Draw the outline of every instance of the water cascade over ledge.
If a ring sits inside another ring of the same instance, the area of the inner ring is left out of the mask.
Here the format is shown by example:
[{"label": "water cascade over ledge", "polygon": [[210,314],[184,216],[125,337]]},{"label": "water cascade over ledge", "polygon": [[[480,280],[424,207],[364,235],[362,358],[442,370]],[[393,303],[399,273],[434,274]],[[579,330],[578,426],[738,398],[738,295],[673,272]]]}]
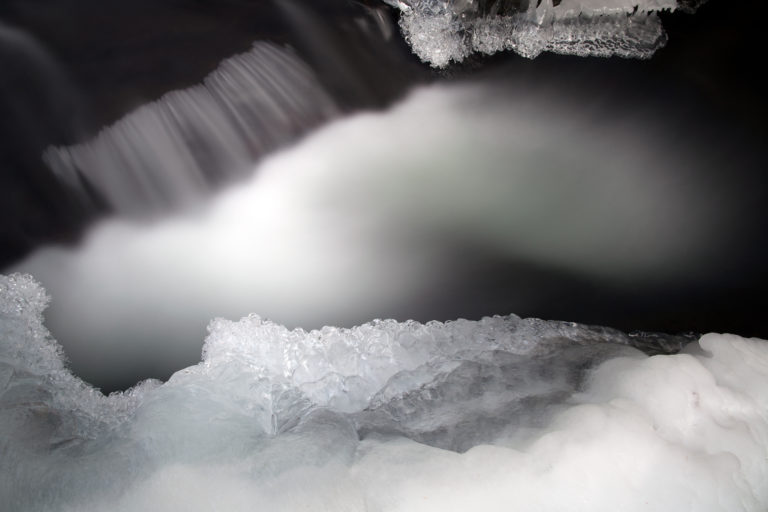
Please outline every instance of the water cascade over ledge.
[{"label": "water cascade over ledge", "polygon": [[[696,51],[671,45],[654,57],[679,28],[700,15],[756,13],[697,10],[704,0],[134,0],[8,0],[0,6],[0,80],[0,142],[0,260],[12,262],[0,269],[0,509],[4,512],[287,512],[644,511],[765,512],[768,508],[768,347],[765,308],[768,183],[763,132],[759,78],[707,95],[744,71],[711,63],[745,33],[725,30],[711,47],[688,26]],[[82,226],[83,237],[57,233],[61,245],[42,245],[32,225]],[[761,127],[753,132],[720,110],[737,103]],[[81,132],[85,104],[102,114]],[[566,55],[631,59],[577,59]]]}]

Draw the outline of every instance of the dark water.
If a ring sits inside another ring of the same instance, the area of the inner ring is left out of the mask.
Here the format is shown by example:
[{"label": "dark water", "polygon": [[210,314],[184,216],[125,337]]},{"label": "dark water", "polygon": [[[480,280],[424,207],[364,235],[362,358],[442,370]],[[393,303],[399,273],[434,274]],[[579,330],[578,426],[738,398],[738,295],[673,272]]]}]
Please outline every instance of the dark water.
[{"label": "dark water", "polygon": [[381,16],[376,11],[356,3],[324,1],[290,7],[290,2],[207,1],[71,2],[44,1],[34,3],[10,1],[0,6],[0,19],[5,30],[0,49],[4,72],[0,82],[2,117],[0,155],[2,189],[7,192],[1,235],[0,266],[11,262],[46,241],[74,241],[88,223],[110,209],[108,203],[95,210],[83,206],[51,176],[50,170],[41,163],[40,155],[49,146],[83,142],[134,109],[171,91],[196,85],[225,58],[248,50],[255,40],[290,45],[307,61],[344,111],[383,107],[402,94],[406,87],[422,80],[426,75],[397,36],[385,40],[375,21]]}]

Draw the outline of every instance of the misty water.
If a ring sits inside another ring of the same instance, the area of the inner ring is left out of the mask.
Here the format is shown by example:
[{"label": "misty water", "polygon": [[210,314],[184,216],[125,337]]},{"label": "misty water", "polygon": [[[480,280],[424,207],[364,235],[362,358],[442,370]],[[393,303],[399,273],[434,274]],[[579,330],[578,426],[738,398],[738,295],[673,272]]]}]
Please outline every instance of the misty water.
[{"label": "misty water", "polygon": [[[749,159],[738,160],[685,121],[671,120],[665,102],[627,102],[623,92],[599,90],[574,76],[566,88],[546,75],[483,72],[413,86],[385,108],[352,111],[305,56],[290,46],[259,40],[246,52],[228,56],[197,85],[167,93],[72,144],[49,144],[40,155],[52,175],[86,211],[107,203],[110,215],[89,226],[77,244],[41,246],[5,269],[0,279],[0,503],[9,511],[268,510],[765,510],[768,496],[768,343],[731,334],[660,334],[516,316],[514,310],[488,310],[474,319],[408,320],[446,311],[439,306],[461,279],[473,280],[468,264],[504,261],[515,269],[501,291],[507,304],[548,303],[553,288],[596,289],[607,297],[662,296],[661,290],[699,290],[748,260],[732,256],[757,202]],[[648,58],[666,42],[658,11],[692,6],[697,2],[460,2],[386,1],[402,14],[397,28],[387,7],[368,7],[360,27],[382,39],[403,36],[426,66],[441,67],[484,53],[511,50],[531,58],[543,52]],[[301,27],[323,32],[297,2],[280,7]],[[136,384],[107,396],[92,385]],[[470,285],[457,288],[467,303],[474,292]]]}]

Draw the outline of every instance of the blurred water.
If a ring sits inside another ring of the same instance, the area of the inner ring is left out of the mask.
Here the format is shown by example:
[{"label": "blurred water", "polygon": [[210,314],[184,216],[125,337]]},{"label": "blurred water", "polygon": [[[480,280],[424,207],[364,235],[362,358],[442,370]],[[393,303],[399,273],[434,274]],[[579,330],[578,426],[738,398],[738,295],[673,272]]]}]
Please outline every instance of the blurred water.
[{"label": "blurred water", "polygon": [[[236,323],[220,319],[212,323],[202,362],[178,372],[167,382],[147,381],[128,392],[104,397],[67,371],[60,349],[41,323],[48,296],[32,279],[18,275],[0,277],[0,441],[0,495],[8,512],[37,511],[243,510],[268,505],[270,510],[293,511],[311,505],[313,510],[383,511],[410,510],[508,510],[511,505],[544,510],[637,511],[720,510],[761,511],[768,502],[766,447],[768,440],[768,344],[762,340],[711,334],[696,340],[657,335],[653,350],[663,354],[650,357],[632,347],[635,339],[615,330],[508,316],[440,323],[377,321],[352,329],[290,330],[252,315]],[[668,355],[690,341],[681,354]]]},{"label": "blurred water", "polygon": [[141,107],[112,126],[105,128],[92,140],[75,146],[47,148],[42,158],[66,184],[78,190],[84,202],[94,190],[116,213],[136,217],[196,206],[220,186],[250,175],[253,163],[261,156],[286,144],[312,128],[338,115],[340,110],[311,70],[291,49],[267,43],[256,43],[249,52],[227,59],[198,87],[169,93],[159,100]]}]

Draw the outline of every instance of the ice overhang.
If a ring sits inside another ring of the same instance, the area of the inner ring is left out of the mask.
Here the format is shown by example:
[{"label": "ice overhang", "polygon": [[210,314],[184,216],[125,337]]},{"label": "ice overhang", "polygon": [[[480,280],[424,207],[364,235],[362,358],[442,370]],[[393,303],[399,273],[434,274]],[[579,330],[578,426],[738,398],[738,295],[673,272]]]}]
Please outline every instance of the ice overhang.
[{"label": "ice overhang", "polygon": [[679,10],[692,11],[705,0],[540,0],[402,0],[382,0],[401,11],[400,25],[403,36],[417,55],[433,67],[442,68],[453,62],[460,62],[473,53],[492,54],[500,51],[511,50],[527,58],[533,58],[546,51],[555,53],[584,56],[648,58],[666,43],[666,36],[658,12]]}]

